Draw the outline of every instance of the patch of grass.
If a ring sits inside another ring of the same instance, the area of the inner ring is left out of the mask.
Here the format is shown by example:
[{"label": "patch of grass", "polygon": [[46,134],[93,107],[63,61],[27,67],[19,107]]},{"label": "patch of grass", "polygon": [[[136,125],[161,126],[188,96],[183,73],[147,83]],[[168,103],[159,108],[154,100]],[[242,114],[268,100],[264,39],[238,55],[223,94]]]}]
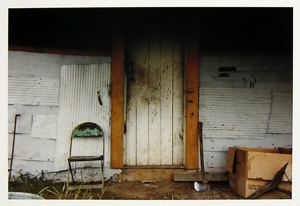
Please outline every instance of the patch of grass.
[{"label": "patch of grass", "polygon": [[55,199],[76,199],[74,200],[82,199],[87,200],[94,199],[94,197],[91,192],[90,190],[81,190],[80,187],[76,190],[72,191],[68,191],[66,187],[66,184],[65,184],[61,187],[54,186],[50,188],[48,187],[43,188],[38,194],[39,195],[45,198],[49,198],[49,196],[52,196],[54,200]]},{"label": "patch of grass", "polygon": [[46,199],[82,199],[86,200],[93,199],[101,199],[103,195],[101,191],[95,190],[84,190],[80,189],[80,185],[82,185],[86,184],[86,182],[80,184],[78,189],[76,190],[68,191],[66,187],[66,183],[57,183],[50,181],[46,181],[42,179],[35,177],[30,176],[26,174],[22,174],[13,182],[9,182],[9,189],[8,187],[9,192],[24,192],[34,194],[41,196]]}]

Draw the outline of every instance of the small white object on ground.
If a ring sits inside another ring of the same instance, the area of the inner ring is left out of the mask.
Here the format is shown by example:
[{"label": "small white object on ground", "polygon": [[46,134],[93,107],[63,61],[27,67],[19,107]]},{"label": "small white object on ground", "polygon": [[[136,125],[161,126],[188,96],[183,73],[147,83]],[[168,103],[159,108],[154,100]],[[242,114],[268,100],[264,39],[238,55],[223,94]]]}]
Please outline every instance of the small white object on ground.
[{"label": "small white object on ground", "polygon": [[209,187],[210,186],[196,182],[194,182],[194,189],[198,192],[203,192],[209,190],[208,186]]}]

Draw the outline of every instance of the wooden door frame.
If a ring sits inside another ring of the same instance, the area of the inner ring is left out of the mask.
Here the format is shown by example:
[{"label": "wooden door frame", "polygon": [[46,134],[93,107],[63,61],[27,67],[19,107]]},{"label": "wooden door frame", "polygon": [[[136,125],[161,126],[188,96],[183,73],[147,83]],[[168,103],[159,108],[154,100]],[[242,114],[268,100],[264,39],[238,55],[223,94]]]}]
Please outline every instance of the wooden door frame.
[{"label": "wooden door frame", "polygon": [[[198,154],[198,132],[199,110],[199,58],[198,37],[197,33],[190,32],[185,37],[185,59],[186,57],[185,66],[185,115],[185,160],[184,165],[186,169],[198,169],[199,165]],[[111,168],[120,169],[124,167],[123,157],[124,151],[123,141],[124,137],[124,86],[125,52],[125,40],[124,35],[119,32],[113,34],[112,43],[112,52],[111,75],[112,84],[111,97],[112,98],[111,103]]]},{"label": "wooden door frame", "polygon": [[114,32],[112,38],[112,52],[111,75],[111,133],[111,168],[123,168],[124,165],[123,160],[123,150],[124,128],[124,78],[125,56],[125,42],[124,37],[121,32]]}]

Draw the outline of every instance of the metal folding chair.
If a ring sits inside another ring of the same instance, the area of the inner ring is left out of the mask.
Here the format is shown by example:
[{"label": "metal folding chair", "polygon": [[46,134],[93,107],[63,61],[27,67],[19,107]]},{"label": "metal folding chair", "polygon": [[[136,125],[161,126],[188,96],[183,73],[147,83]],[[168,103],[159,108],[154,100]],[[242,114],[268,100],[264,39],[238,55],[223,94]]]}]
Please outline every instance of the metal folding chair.
[{"label": "metal folding chair", "polygon": [[[67,188],[68,190],[81,189],[101,189],[103,193],[104,185],[104,157],[105,139],[103,129],[98,125],[94,123],[90,122],[86,122],[81,124],[74,128],[71,135],[70,149],[69,151],[68,166]],[[77,185],[70,185],[69,179],[70,173],[71,175],[73,184],[74,182],[74,176],[72,170],[72,162],[85,162],[88,161],[100,161],[101,177],[101,184]],[[79,138],[83,139],[83,138],[87,141],[89,140],[87,139],[97,138],[101,139],[102,137],[102,151],[99,155],[93,156],[73,156],[72,153],[72,149],[74,142],[75,138]]]}]

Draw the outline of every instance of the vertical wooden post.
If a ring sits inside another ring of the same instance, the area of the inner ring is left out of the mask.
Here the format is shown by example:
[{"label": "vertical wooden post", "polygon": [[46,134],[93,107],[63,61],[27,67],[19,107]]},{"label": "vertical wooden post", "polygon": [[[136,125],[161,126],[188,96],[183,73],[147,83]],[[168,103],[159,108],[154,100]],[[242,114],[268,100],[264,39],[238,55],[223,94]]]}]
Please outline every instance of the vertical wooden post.
[{"label": "vertical wooden post", "polygon": [[199,104],[199,59],[198,36],[197,32],[193,32],[188,34],[186,40],[186,100],[186,136],[185,155],[186,163],[185,165],[186,169],[199,169],[198,150],[198,136]]},{"label": "vertical wooden post", "polygon": [[123,146],[124,124],[124,72],[125,50],[125,44],[123,36],[119,33],[114,33],[112,39],[112,53],[111,76],[112,83],[111,94],[111,168],[123,168]]}]

